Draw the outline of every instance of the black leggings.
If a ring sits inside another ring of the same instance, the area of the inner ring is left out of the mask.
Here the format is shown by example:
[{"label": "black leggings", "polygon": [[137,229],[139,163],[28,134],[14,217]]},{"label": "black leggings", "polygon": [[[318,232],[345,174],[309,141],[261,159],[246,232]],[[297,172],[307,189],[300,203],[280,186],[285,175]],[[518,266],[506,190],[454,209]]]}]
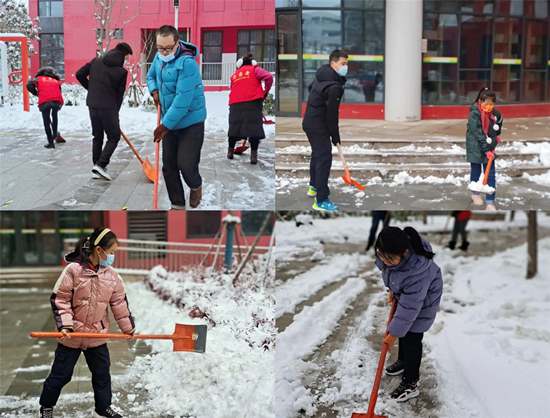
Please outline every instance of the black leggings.
[{"label": "black leggings", "polygon": [[418,333],[408,332],[403,338],[399,338],[399,348],[398,359],[405,363],[404,375],[403,376],[403,382],[410,383],[416,382],[419,378],[419,371],[422,358],[422,345],[423,333]]},{"label": "black leggings", "polygon": [[[58,121],[57,113],[59,108],[55,107],[52,108],[48,107],[41,111],[45,130],[49,144],[53,144],[54,139],[57,137]],[[50,124],[51,122],[53,129],[53,134]],[[50,110],[51,112],[51,121],[50,118]]]},{"label": "black leggings", "polygon": [[[259,138],[247,138],[252,150],[257,151],[259,146],[260,140]],[[229,137],[229,146],[230,148],[234,148],[237,142],[243,138],[231,137]]]}]

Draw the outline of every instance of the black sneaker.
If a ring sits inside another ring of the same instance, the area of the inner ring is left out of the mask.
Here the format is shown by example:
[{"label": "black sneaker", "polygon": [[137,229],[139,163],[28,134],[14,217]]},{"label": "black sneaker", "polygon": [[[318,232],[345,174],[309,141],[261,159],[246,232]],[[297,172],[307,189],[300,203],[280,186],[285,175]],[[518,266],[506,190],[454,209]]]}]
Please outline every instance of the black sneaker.
[{"label": "black sneaker", "polygon": [[55,149],[55,145],[53,143],[49,143],[43,146],[46,148],[51,149]]},{"label": "black sneaker", "polygon": [[456,242],[454,241],[450,241],[447,246],[449,249],[454,250],[456,247]]},{"label": "black sneaker", "polygon": [[460,247],[461,250],[463,251],[467,251],[468,248],[470,243],[467,241],[465,241],[465,243],[464,241]]},{"label": "black sneaker", "polygon": [[394,364],[386,368],[386,374],[391,376],[398,375],[404,372],[405,365],[402,361],[398,359]]},{"label": "black sneaker", "polygon": [[391,398],[395,399],[399,402],[404,402],[419,395],[419,391],[417,385],[417,381],[410,383],[406,383],[402,381],[400,385],[391,393]]},{"label": "black sneaker", "polygon": [[52,418],[53,416],[53,408],[46,408],[41,406],[40,409],[40,418]]},{"label": "black sneaker", "polygon": [[102,418],[106,417],[111,418],[121,418],[123,417],[119,414],[115,412],[114,412],[110,407],[103,410],[97,410],[97,408],[94,412],[94,418]]}]

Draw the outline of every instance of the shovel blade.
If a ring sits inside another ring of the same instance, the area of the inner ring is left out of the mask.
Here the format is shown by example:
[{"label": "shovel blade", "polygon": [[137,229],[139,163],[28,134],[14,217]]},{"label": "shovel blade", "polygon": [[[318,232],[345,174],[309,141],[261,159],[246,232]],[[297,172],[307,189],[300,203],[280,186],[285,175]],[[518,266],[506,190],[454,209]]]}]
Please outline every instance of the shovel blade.
[{"label": "shovel blade", "polygon": [[370,415],[366,413],[353,413],[351,418],[389,418],[385,416],[381,416],[374,414],[375,415]]},{"label": "shovel blade", "polygon": [[201,353],[205,353],[207,330],[207,325],[190,325],[176,324],[176,328],[173,337],[185,337],[173,339],[173,351],[181,351]]},{"label": "shovel blade", "polygon": [[156,171],[155,167],[150,162],[146,156],[143,165],[143,171],[147,178],[153,182],[155,181]]},{"label": "shovel blade", "polygon": [[365,190],[365,187],[360,184],[356,181],[352,179],[351,181],[354,186],[360,190]]},{"label": "shovel blade", "polygon": [[245,152],[245,151],[249,149],[249,146],[243,146],[245,145],[237,147],[234,150],[234,154],[241,154]]}]

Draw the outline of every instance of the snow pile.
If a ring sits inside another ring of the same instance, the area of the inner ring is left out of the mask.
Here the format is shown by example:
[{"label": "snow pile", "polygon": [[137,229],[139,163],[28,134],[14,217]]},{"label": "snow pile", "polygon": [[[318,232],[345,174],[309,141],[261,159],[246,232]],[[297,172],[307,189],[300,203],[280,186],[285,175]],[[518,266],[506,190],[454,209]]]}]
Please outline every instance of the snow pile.
[{"label": "snow pile", "polygon": [[241,223],[241,219],[237,216],[231,215],[232,214],[227,214],[222,220],[223,223],[236,223],[240,224]]},{"label": "snow pile", "polygon": [[[64,96],[67,91],[67,98],[73,105],[65,105],[59,113],[59,129],[62,134],[91,133],[91,126],[88,109],[85,105],[85,97],[82,92],[84,88],[73,85],[64,85]],[[24,112],[21,105],[5,106],[1,108],[0,131],[24,131],[35,130],[43,131],[42,117],[36,105],[31,106],[30,112]],[[207,111],[207,118],[205,125],[205,132],[228,132],[229,105],[229,91],[205,92]],[[120,110],[120,119],[121,129],[128,135],[153,133],[156,126],[157,113],[140,108],[123,106]],[[264,129],[267,136],[274,135],[276,125],[264,125]],[[89,141],[89,136],[70,138],[74,140],[82,140]]]},{"label": "snow pile", "polygon": [[138,333],[172,334],[176,323],[209,325],[205,354],[172,352],[172,343],[160,340],[144,340],[152,346],[154,354],[136,358],[127,377],[129,385],[134,384],[134,392],[129,388],[131,394],[145,389],[149,394],[147,404],[131,407],[135,416],[168,416],[203,418],[272,418],[274,411],[274,342],[275,334],[274,313],[273,268],[268,277],[265,293],[258,292],[258,275],[245,270],[236,286],[232,286],[232,277],[218,273],[207,273],[196,270],[184,273],[168,273],[161,267],[156,267],[151,272],[145,283],[131,283],[126,285],[131,310],[135,317]]},{"label": "snow pile", "polygon": [[543,174],[537,175],[531,175],[528,173],[523,173],[522,177],[527,179],[537,184],[541,185],[550,186],[550,171],[547,171],[549,172]]}]

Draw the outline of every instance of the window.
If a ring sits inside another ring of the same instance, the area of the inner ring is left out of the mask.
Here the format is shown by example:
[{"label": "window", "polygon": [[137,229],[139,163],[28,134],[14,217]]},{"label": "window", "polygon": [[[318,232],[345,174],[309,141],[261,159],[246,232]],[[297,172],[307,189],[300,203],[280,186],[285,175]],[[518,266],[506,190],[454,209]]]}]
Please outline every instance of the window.
[{"label": "window", "polygon": [[218,211],[191,211],[187,213],[187,238],[213,238],[220,231],[221,223],[221,213]]},{"label": "window", "polygon": [[518,16],[524,15],[523,14],[524,0],[495,0],[495,10],[497,14],[513,15]]},{"label": "window", "polygon": [[525,16],[528,17],[542,19],[546,19],[548,16],[548,2],[543,0],[525,0]]},{"label": "window", "polygon": [[480,90],[485,87],[489,86],[490,80],[490,71],[461,71],[460,74],[459,88],[460,94],[459,99],[461,104],[470,104],[474,102]]},{"label": "window", "polygon": [[[269,212],[267,211],[242,211],[241,214],[242,229],[245,235],[257,235],[261,228]],[[271,235],[273,228],[273,221],[271,217],[271,220],[264,231],[263,235]]]},{"label": "window", "polygon": [[[112,39],[123,39],[123,29],[115,29],[111,38]],[[105,40],[107,36],[107,30],[103,30],[103,33],[102,40]],[[101,30],[100,29],[96,29],[96,37],[99,37],[100,35]]]},{"label": "window", "polygon": [[330,8],[340,8],[341,6],[341,0],[302,0],[302,3],[303,7],[312,7],[319,8],[323,7]]},{"label": "window", "polygon": [[[127,213],[128,231],[128,238],[138,240],[167,242],[167,212],[146,212],[132,211]],[[165,258],[166,254],[162,251],[166,248],[164,245],[157,245],[134,243],[127,246],[130,248],[138,248],[159,249],[159,252],[143,251],[138,251],[134,250],[128,251],[128,257],[130,260],[141,259],[152,259]]]},{"label": "window", "polygon": [[535,71],[523,71],[523,102],[540,102],[544,101],[544,96],[545,72]]},{"label": "window", "polygon": [[462,15],[461,28],[460,51],[460,68],[490,68],[492,64],[492,18],[478,16]]},{"label": "window", "polygon": [[424,62],[422,66],[422,100],[423,104],[439,103],[440,104],[452,104],[456,103],[457,97],[457,65],[455,60],[455,63],[436,63]]},{"label": "window", "polygon": [[531,69],[546,69],[548,66],[548,59],[547,55],[548,47],[548,22],[543,21],[525,20],[525,41],[524,64],[524,68]]},{"label": "window", "polygon": [[472,13],[479,14],[489,14],[493,13],[493,0],[462,0],[461,8],[462,12]]},{"label": "window", "polygon": [[458,12],[458,7],[460,3],[459,1],[437,0],[424,0],[424,11],[429,11],[427,10],[438,12]]},{"label": "window", "polygon": [[238,32],[237,51],[238,57],[246,56],[248,53],[252,53],[254,58],[258,62],[275,62],[275,29],[260,29],[258,30],[239,30]]},{"label": "window", "polygon": [[38,5],[39,7],[39,16],[44,17],[63,17],[63,2],[60,0],[42,1],[40,0]]},{"label": "window", "polygon": [[61,78],[65,78],[64,48],[64,34],[40,34],[40,67],[50,66],[57,70],[60,74]]},{"label": "window", "polygon": [[222,76],[222,51],[223,31],[205,31],[203,34],[203,39],[202,76],[204,80],[221,80]]}]

